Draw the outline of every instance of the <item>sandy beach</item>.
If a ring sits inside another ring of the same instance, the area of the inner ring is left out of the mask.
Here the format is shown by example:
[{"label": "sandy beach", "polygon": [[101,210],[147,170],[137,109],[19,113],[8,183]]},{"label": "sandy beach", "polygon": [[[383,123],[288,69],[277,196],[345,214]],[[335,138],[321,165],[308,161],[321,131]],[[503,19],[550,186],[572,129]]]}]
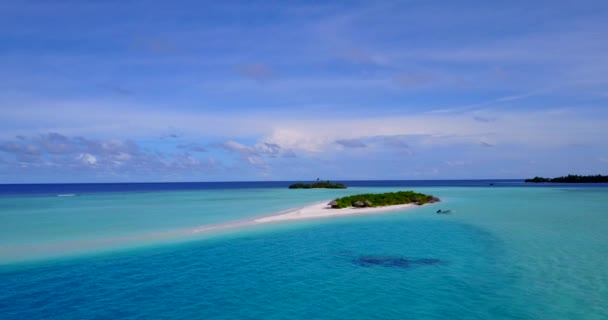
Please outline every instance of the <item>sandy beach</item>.
[{"label": "sandy beach", "polygon": [[368,208],[353,208],[333,209],[328,204],[329,200],[316,203],[300,208],[287,210],[263,217],[248,220],[244,220],[215,225],[206,225],[187,230],[190,233],[203,233],[236,228],[262,224],[299,220],[328,218],[342,216],[366,214],[376,214],[385,212],[409,209],[418,206],[413,204],[408,204]]},{"label": "sandy beach", "polygon": [[381,207],[367,208],[354,208],[332,209],[328,204],[329,200],[327,201],[321,202],[300,208],[286,211],[275,215],[254,219],[253,222],[258,224],[275,222],[295,220],[312,219],[329,217],[353,215],[358,214],[372,214],[406,209],[417,206],[413,204],[407,204]]}]

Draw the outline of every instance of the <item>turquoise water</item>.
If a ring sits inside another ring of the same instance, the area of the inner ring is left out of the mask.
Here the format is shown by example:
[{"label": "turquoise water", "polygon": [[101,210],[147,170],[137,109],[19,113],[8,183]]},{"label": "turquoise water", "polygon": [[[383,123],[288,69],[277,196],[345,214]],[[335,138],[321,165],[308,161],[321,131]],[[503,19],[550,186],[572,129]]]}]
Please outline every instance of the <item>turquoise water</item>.
[{"label": "turquoise water", "polygon": [[[608,206],[608,188],[505,188],[421,187],[414,190],[437,195],[445,202],[400,212],[283,223],[237,229],[196,236],[187,231],[195,227],[247,219],[350,193],[393,191],[397,188],[355,188],[344,190],[300,190],[266,189],[100,194],[65,197],[0,197],[0,319],[414,319],[608,319]],[[436,215],[438,208],[455,210],[454,215]]]}]

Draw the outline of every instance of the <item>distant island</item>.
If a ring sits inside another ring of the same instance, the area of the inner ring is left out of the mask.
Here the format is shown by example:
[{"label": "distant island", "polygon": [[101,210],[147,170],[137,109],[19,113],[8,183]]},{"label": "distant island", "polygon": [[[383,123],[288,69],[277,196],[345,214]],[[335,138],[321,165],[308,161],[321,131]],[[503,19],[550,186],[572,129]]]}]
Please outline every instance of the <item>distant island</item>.
[{"label": "distant island", "polygon": [[394,205],[411,204],[422,205],[428,203],[440,202],[440,200],[432,195],[428,195],[411,191],[400,191],[398,192],[392,192],[377,194],[362,194],[349,196],[335,199],[329,203],[330,207],[337,209],[353,207],[357,208],[390,206]]},{"label": "distant island", "polygon": [[292,184],[287,188],[292,189],[311,189],[316,188],[337,189],[345,189],[348,187],[344,184],[340,183],[333,183],[329,181],[321,181],[317,178],[317,182],[311,183],[298,183]]},{"label": "distant island", "polygon": [[537,177],[530,179],[525,180],[526,183],[608,183],[608,176],[604,176],[599,174],[597,175],[589,175],[585,176],[579,175],[571,175],[554,178],[549,178]]}]

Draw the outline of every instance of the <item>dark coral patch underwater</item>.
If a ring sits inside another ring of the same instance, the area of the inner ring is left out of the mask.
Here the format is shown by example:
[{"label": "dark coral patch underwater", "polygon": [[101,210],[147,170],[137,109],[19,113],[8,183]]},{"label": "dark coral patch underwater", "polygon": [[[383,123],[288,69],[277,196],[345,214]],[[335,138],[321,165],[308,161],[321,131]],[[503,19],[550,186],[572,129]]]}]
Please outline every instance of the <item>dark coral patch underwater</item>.
[{"label": "dark coral patch underwater", "polygon": [[354,263],[360,266],[367,267],[379,266],[384,267],[402,268],[405,269],[418,266],[438,265],[444,263],[440,259],[430,258],[413,258],[401,257],[379,256],[362,256],[353,260],[353,264]]}]

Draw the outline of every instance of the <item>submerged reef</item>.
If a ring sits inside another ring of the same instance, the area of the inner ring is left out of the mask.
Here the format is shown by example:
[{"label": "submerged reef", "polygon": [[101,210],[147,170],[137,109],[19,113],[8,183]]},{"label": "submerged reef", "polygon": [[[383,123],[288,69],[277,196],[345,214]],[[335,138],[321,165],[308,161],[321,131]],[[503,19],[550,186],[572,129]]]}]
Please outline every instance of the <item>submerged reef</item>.
[{"label": "submerged reef", "polygon": [[440,259],[430,258],[412,258],[402,257],[380,256],[361,256],[353,260],[353,264],[354,263],[360,266],[367,267],[379,266],[383,267],[402,268],[404,269],[424,265],[436,265],[444,263]]}]

